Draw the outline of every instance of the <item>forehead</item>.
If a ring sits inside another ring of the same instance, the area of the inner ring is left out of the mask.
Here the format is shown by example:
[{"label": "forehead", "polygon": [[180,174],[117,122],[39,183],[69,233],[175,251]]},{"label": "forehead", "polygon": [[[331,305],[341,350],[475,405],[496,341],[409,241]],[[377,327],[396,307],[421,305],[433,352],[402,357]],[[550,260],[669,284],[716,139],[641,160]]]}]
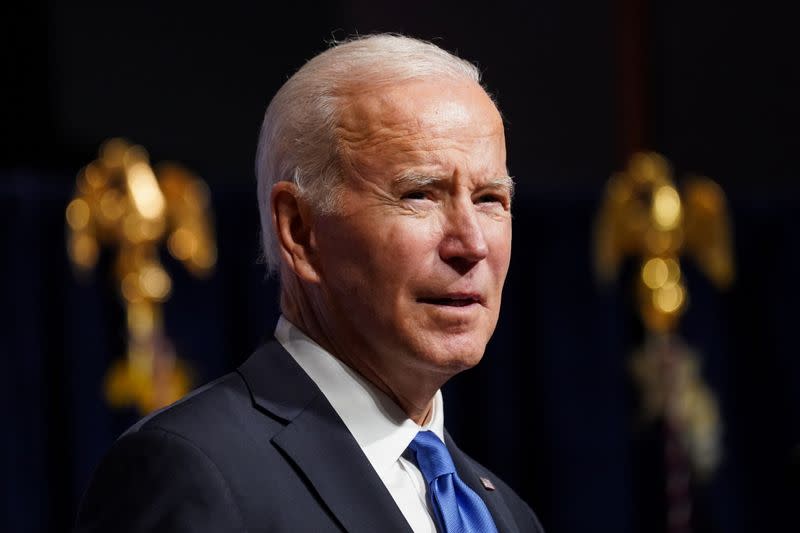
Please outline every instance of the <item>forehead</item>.
[{"label": "forehead", "polygon": [[445,80],[436,81],[428,80],[409,81],[395,86],[364,87],[359,85],[344,94],[344,104],[339,122],[342,133],[353,140],[373,136],[386,128],[397,129],[396,133],[400,134],[420,128],[428,130],[445,130],[449,128],[468,125],[479,128],[476,134],[492,134],[502,130],[502,120],[493,102],[478,84],[467,80]]},{"label": "forehead", "polygon": [[505,166],[505,146],[502,120],[493,102],[478,84],[470,81],[417,81],[404,83],[397,86],[367,89],[363,88],[348,95],[340,117],[338,132],[343,155],[355,165],[379,161],[381,165],[446,162],[454,158],[494,166]]}]

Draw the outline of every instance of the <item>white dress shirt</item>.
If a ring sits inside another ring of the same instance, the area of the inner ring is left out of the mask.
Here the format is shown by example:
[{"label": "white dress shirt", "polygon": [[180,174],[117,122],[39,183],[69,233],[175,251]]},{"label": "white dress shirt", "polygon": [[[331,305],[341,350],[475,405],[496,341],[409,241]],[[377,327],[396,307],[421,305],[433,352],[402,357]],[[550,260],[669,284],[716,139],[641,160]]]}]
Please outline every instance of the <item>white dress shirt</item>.
[{"label": "white dress shirt", "polygon": [[443,441],[443,402],[440,390],[434,397],[431,415],[427,424],[421,427],[413,421],[385,394],[341,361],[326,351],[281,315],[276,327],[275,337],[316,384],[328,400],[353,436],[415,533],[436,533],[436,528],[426,498],[427,487],[422,474],[414,463],[402,456],[419,430],[431,430]]}]

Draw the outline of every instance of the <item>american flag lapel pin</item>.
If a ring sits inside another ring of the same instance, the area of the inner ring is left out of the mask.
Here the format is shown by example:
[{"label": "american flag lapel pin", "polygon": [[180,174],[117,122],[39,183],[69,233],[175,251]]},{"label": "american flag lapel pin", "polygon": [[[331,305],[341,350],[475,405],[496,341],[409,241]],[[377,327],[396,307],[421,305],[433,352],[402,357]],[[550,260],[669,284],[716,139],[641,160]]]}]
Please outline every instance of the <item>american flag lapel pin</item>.
[{"label": "american flag lapel pin", "polygon": [[496,488],[492,481],[487,478],[483,477],[479,477],[482,484],[486,490],[492,491],[496,490]]}]

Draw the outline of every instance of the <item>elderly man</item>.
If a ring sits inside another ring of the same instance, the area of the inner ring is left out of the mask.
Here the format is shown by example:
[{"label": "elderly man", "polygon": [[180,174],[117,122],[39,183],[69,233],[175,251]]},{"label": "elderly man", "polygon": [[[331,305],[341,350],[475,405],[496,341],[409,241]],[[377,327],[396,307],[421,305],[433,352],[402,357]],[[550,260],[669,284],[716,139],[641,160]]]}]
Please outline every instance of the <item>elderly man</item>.
[{"label": "elderly man", "polygon": [[395,35],[375,35],[337,45],[309,61],[277,92],[266,113],[258,148],[258,190],[265,254],[269,268],[280,275],[282,316],[275,331],[275,339],[253,354],[237,371],[197,391],[175,405],[141,421],[121,437],[96,472],[77,519],[79,531],[256,531],[447,532],[542,531],[534,513],[508,486],[457,448],[444,430],[441,386],[452,376],[479,363],[496,323],[510,255],[513,183],[506,168],[504,131],[500,114],[480,84],[476,68],[431,44]]}]

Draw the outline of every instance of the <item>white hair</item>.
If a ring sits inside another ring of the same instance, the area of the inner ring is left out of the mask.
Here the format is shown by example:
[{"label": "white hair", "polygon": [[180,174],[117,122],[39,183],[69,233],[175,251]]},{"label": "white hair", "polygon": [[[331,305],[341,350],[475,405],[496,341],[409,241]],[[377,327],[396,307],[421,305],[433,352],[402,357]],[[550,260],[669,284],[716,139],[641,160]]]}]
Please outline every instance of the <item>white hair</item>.
[{"label": "white hair", "polygon": [[435,78],[462,79],[480,84],[480,72],[474,65],[453,55],[431,43],[395,34],[379,34],[357,38],[339,43],[309,60],[279,89],[267,108],[259,137],[256,161],[257,187],[264,258],[270,274],[276,273],[280,264],[277,237],[273,227],[270,200],[271,190],[276,182],[287,181],[295,183],[301,195],[322,213],[335,212],[342,175],[338,152],[338,140],[335,133],[342,101],[355,90],[393,85],[418,79]]}]

